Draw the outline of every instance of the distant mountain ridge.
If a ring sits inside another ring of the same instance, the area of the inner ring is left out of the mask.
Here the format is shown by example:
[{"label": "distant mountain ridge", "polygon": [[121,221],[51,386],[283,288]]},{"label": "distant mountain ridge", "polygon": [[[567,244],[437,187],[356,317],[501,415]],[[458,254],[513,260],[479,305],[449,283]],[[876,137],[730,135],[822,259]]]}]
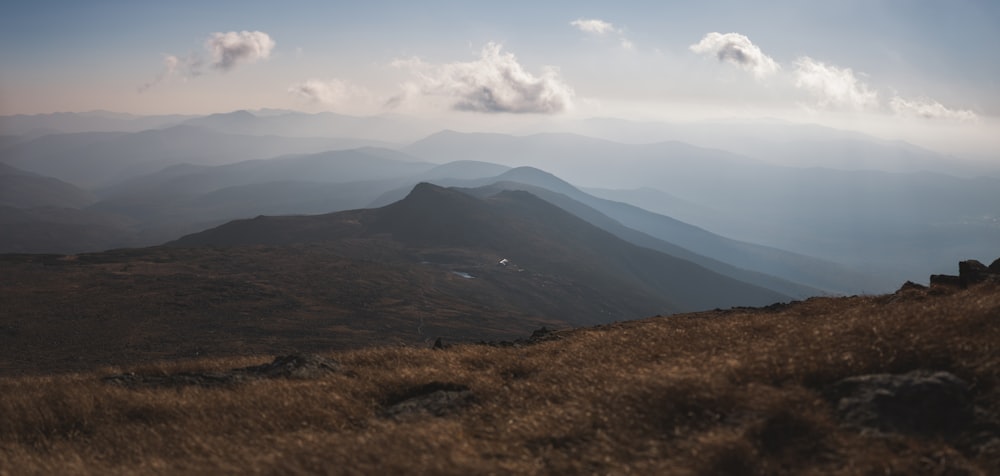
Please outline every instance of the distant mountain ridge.
[{"label": "distant mountain ridge", "polygon": [[[667,216],[660,215],[623,203],[597,198],[582,191],[565,181],[547,172],[530,167],[517,167],[496,176],[469,180],[439,180],[434,182],[442,185],[473,188],[488,186],[490,190],[527,190],[634,244],[652,247],[686,259],[690,259],[723,273],[738,272],[734,267],[780,277],[784,283],[772,283],[784,292],[802,296],[825,292],[854,294],[877,285],[864,276],[830,262],[803,255],[726,238]],[[387,193],[370,205],[381,206],[399,199],[407,188],[403,187]],[[740,274],[748,279],[752,276]],[[758,279],[768,279],[757,275]]]},{"label": "distant mountain ridge", "polygon": [[527,192],[504,191],[484,200],[456,191],[424,183],[416,186],[406,198],[385,207],[312,216],[286,217],[260,217],[250,220],[240,220],[170,242],[169,246],[236,246],[259,245],[277,246],[301,243],[347,240],[374,240],[401,244],[419,255],[436,256],[436,260],[456,259],[470,266],[496,266],[495,262],[465,262],[468,256],[503,257],[550,283],[552,289],[544,291],[565,304],[570,294],[580,300],[605,303],[592,309],[586,306],[574,312],[587,314],[589,322],[598,322],[644,312],[665,313],[688,309],[704,309],[788,300],[787,296],[717,274],[693,263],[628,243]]},{"label": "distant mountain ridge", "polygon": [[51,177],[47,177],[21,170],[5,164],[0,163],[0,206],[9,206],[17,208],[47,207],[80,208],[87,206],[95,202],[97,198],[91,193],[66,182]]},{"label": "distant mountain ridge", "polygon": [[578,186],[625,190],[645,187],[660,190],[709,212],[702,214],[692,207],[677,207],[686,222],[734,239],[763,244],[836,262],[865,273],[874,283],[862,285],[861,293],[885,291],[908,276],[921,275],[967,256],[990,255],[1000,237],[1000,229],[994,225],[1000,217],[993,203],[1000,203],[1000,179],[991,177],[968,178],[929,172],[897,172],[780,166],[717,149],[709,149],[676,142],[626,144],[570,134],[537,134],[525,136],[498,134],[466,134],[447,130],[411,145],[404,150],[419,157],[456,158],[492,161],[511,166],[544,164],[544,169]]},{"label": "distant mountain ridge", "polygon": [[168,166],[186,163],[202,165],[217,165],[255,159],[262,159],[297,153],[313,153],[330,150],[349,149],[370,145],[370,141],[351,139],[269,137],[229,134],[189,125],[181,125],[162,129],[152,129],[134,133],[98,132],[45,136],[14,144],[0,150],[0,162],[26,170],[53,177],[84,187],[94,189],[113,185],[127,179],[158,171]]}]

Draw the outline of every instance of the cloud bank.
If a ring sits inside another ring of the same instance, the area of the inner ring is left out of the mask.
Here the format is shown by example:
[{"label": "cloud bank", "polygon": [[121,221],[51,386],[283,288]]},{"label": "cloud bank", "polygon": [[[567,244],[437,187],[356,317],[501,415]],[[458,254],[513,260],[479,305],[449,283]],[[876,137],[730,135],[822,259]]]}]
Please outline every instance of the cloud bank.
[{"label": "cloud bank", "polygon": [[951,109],[934,100],[929,98],[907,99],[896,95],[890,101],[889,105],[893,112],[900,116],[918,117],[926,119],[932,119],[951,120],[963,122],[973,122],[978,120],[978,115],[969,110],[963,110]]},{"label": "cloud bank", "polygon": [[[892,112],[895,116],[958,121],[974,121],[979,118],[974,112],[967,110],[951,109],[930,98],[908,99],[897,94],[889,100],[887,105],[882,102],[877,91],[872,88],[850,68],[838,67],[803,55],[791,65],[790,76],[780,75],[778,83],[789,80],[796,89],[806,92],[813,99],[810,107],[846,111],[869,111]],[[744,35],[737,33],[725,33],[712,32],[705,35],[700,42],[689,47],[694,53],[716,57],[718,61],[730,63],[752,73],[758,81],[768,80],[777,73],[782,72],[782,66],[765,54]]]},{"label": "cloud bank", "polygon": [[553,114],[565,111],[572,107],[573,89],[560,79],[556,70],[549,67],[537,76],[525,70],[512,53],[502,51],[502,45],[490,42],[483,48],[479,60],[438,65],[431,65],[415,59],[393,61],[393,66],[412,70],[419,77],[416,81],[404,85],[404,94],[390,99],[386,105],[392,107],[411,95],[428,95],[449,97],[455,99],[451,106],[455,110],[489,113],[526,113]]},{"label": "cloud bank", "polygon": [[781,68],[772,58],[764,54],[759,47],[753,44],[746,35],[735,33],[722,34],[717,32],[710,32],[700,42],[689,47],[691,51],[699,54],[715,56],[721,62],[728,62],[752,73],[756,78],[762,79],[775,73]]},{"label": "cloud bank", "polygon": [[796,60],[794,74],[796,87],[807,91],[815,97],[819,106],[824,108],[845,109],[858,111],[878,107],[879,101],[877,92],[870,90],[868,85],[858,79],[850,68],[839,68],[813,59],[809,57],[803,57]]},{"label": "cloud bank", "polygon": [[367,95],[367,91],[345,80],[335,78],[329,80],[313,79],[293,84],[288,88],[288,92],[301,98],[309,102],[328,105],[340,105],[352,99]]}]

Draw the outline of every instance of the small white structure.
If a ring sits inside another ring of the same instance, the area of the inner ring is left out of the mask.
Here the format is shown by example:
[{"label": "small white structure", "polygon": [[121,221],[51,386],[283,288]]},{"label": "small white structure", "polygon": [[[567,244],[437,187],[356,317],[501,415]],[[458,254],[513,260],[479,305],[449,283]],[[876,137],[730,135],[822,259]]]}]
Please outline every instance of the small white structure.
[{"label": "small white structure", "polygon": [[509,262],[509,260],[505,258],[503,258],[499,260],[498,265],[505,266],[507,266]]}]

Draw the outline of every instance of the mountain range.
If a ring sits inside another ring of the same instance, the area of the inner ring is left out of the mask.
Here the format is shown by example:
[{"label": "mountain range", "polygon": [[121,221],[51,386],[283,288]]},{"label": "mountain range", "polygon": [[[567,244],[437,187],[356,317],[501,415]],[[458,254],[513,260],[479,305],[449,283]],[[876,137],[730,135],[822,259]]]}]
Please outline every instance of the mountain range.
[{"label": "mountain range", "polygon": [[[403,146],[391,141],[421,136],[421,127],[403,116],[358,117],[263,110],[200,116],[137,117],[104,112],[4,117],[0,146],[3,218],[11,231],[0,235],[0,251],[73,252],[158,244],[232,220],[260,215],[313,214],[386,205],[401,198],[419,181],[466,188],[494,187],[526,190],[630,241],[693,260],[729,276],[750,272],[776,290],[795,296],[826,292],[851,294],[885,291],[911,276],[924,276],[965,257],[989,258],[1000,239],[1000,218],[992,204],[1000,202],[1000,181],[989,174],[973,177],[935,173],[946,158],[908,144],[882,141],[856,133],[774,122],[705,124],[687,127],[594,119],[550,128],[590,133],[592,137],[564,132],[523,136],[443,131]],[[712,130],[724,132],[710,149],[674,140],[640,144],[601,139],[684,138],[704,145]],[[835,156],[858,166],[826,167]]]},{"label": "mountain range", "polygon": [[[286,340],[305,351],[394,343],[420,344],[441,337],[451,342],[514,338],[541,326],[572,327],[607,323],[644,316],[739,306],[757,306],[792,300],[790,296],[710,270],[693,262],[627,242],[525,191],[470,192],[420,183],[403,199],[383,207],[315,215],[262,217],[233,221],[159,246],[70,255],[0,254],[4,274],[0,286],[18,298],[9,305],[3,320],[19,337],[8,345],[8,352],[43,344],[66,346],[51,357],[62,359],[75,348],[88,347],[83,365],[112,364],[137,355],[177,358],[207,351],[217,355],[263,351]],[[74,344],[74,328],[86,326],[92,341]]]},{"label": "mountain range", "polygon": [[[563,292],[572,294],[556,301],[587,304],[578,310],[572,304],[569,314],[596,322],[626,318],[630,315],[665,313],[749,304],[768,304],[789,297],[781,294],[724,277],[687,261],[630,244],[527,192],[505,190],[483,199],[422,182],[405,199],[381,208],[305,217],[266,217],[234,222],[170,242],[172,246],[284,245],[326,241],[387,239],[419,257],[419,261],[441,262],[474,270],[496,266],[500,260],[506,260],[542,282],[551,282],[545,292],[548,297]],[[607,303],[600,305],[589,303],[585,296],[598,297]],[[562,288],[560,283],[572,283],[569,288]]]}]

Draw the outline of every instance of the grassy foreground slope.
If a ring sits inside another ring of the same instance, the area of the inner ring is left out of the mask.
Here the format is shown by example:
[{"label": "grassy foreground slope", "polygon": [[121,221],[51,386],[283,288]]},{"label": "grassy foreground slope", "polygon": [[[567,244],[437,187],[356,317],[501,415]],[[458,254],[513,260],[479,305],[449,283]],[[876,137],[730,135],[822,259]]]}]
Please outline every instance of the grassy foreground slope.
[{"label": "grassy foreground slope", "polygon": [[[158,364],[54,376],[11,377],[0,382],[0,474],[296,474],[498,474],[990,474],[1000,466],[1000,287],[984,285],[966,290],[909,290],[878,297],[822,298],[766,309],[739,309],[654,318],[558,333],[542,343],[515,347],[464,345],[437,350],[408,347],[359,349],[330,355],[335,370],[292,378],[172,380],[168,376],[197,375],[209,377],[268,361],[265,357]],[[829,392],[843,378],[876,373],[900,373],[918,370],[949,371],[969,383],[975,414],[971,422],[948,434],[863,430],[843,423]]]}]

